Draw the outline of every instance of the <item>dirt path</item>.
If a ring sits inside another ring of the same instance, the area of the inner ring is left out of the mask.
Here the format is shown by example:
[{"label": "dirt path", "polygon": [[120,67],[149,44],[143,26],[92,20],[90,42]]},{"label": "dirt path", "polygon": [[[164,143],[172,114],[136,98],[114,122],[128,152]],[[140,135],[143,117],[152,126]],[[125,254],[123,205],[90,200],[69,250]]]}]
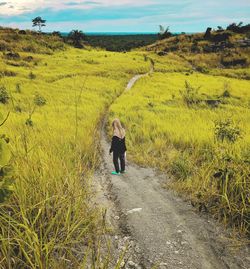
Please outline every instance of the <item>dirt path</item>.
[{"label": "dirt path", "polygon": [[[103,127],[101,144],[103,152],[103,162],[100,172],[95,176],[102,186],[100,191],[104,194],[109,217],[113,220],[113,225],[119,226],[116,232],[120,234],[120,238],[125,238],[132,245],[131,249],[132,253],[129,259],[132,259],[123,268],[152,268],[153,265],[158,265],[158,268],[168,268],[172,269],[179,268],[201,269],[248,268],[247,259],[241,259],[240,256],[234,256],[226,247],[228,241],[224,237],[224,233],[218,224],[196,213],[192,206],[180,199],[173,193],[162,188],[162,183],[166,182],[166,178],[149,168],[143,168],[130,163],[127,164],[127,173],[119,176],[111,176],[110,173],[113,169],[112,159],[109,155],[109,146]],[[139,75],[131,79],[127,86],[126,90],[130,90],[136,81],[143,76]],[[115,236],[116,241],[123,240]]]}]

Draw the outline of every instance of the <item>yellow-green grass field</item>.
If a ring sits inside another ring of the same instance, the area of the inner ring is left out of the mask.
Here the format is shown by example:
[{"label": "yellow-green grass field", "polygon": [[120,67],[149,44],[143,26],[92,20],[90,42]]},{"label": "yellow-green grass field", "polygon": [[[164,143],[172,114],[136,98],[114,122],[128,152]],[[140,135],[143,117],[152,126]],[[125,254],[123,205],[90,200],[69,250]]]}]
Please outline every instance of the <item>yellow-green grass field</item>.
[{"label": "yellow-green grass field", "polygon": [[[1,53],[0,66],[0,90],[8,93],[7,104],[0,103],[1,123],[10,111],[9,117],[1,128],[1,134],[6,135],[5,140],[9,140],[8,147],[12,154],[11,160],[4,151],[6,147],[5,142],[1,139],[1,199],[5,199],[0,205],[0,268],[84,268],[84,260],[87,250],[94,255],[94,248],[98,243],[98,235],[102,234],[101,211],[91,201],[90,177],[99,160],[99,125],[108,106],[124,89],[128,80],[134,74],[143,73],[149,70],[149,62],[145,62],[143,55],[138,52],[126,54],[91,50],[68,49],[48,55],[25,53],[20,53],[21,59],[10,61]],[[22,60],[28,56],[32,56],[29,61]],[[7,166],[3,166],[7,160]]]},{"label": "yellow-green grass field", "polygon": [[[156,72],[143,78],[137,82],[133,89],[125,93],[110,107],[110,120],[117,116],[121,119],[127,130],[128,156],[140,164],[152,166],[164,171],[172,178],[168,185],[190,197],[200,210],[209,211],[226,224],[237,227],[244,233],[249,233],[250,201],[250,112],[250,81],[229,78],[221,76],[214,76],[197,73],[173,72],[166,72],[167,66],[163,72]],[[172,61],[172,56],[163,56],[165,62]],[[157,60],[154,67],[157,71]]]}]

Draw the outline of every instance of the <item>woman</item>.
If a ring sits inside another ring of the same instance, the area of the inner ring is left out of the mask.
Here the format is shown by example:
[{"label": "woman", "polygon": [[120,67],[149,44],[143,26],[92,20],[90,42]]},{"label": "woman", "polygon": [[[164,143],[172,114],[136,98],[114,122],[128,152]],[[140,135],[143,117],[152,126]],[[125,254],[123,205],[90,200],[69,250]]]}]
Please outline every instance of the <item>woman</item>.
[{"label": "woman", "polygon": [[[112,123],[113,131],[112,144],[111,142],[110,155],[113,151],[113,161],[115,169],[116,170],[111,173],[114,175],[118,175],[121,173],[125,173],[125,155],[127,148],[126,150],[125,135],[125,131],[121,124],[120,120],[119,119],[115,119]],[[120,162],[120,167],[119,164],[119,160]]]}]

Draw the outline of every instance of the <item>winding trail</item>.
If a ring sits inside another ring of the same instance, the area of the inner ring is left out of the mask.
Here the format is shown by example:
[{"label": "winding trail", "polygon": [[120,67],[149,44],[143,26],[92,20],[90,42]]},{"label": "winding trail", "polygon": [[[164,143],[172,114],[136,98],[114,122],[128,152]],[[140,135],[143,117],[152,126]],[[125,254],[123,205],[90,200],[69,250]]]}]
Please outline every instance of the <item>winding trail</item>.
[{"label": "winding trail", "polygon": [[[185,202],[169,190],[163,189],[162,184],[166,182],[167,178],[163,175],[156,173],[153,169],[147,168],[143,168],[129,162],[127,164],[127,173],[119,176],[111,176],[109,172],[113,170],[112,158],[109,155],[109,146],[103,125],[101,139],[101,145],[103,153],[103,163],[96,177],[101,183],[102,191],[109,201],[107,206],[108,210],[113,210],[116,212],[108,213],[109,217],[113,219],[115,214],[119,233],[130,238],[131,242],[136,242],[132,255],[133,262],[127,265],[125,264],[123,268],[151,268],[155,265],[162,269],[166,268],[173,269],[179,268],[200,269],[248,268],[246,262],[236,256],[231,255],[225,246],[228,242],[224,239],[223,232],[219,225],[206,217],[202,216],[195,212],[192,206]],[[127,85],[126,90],[131,90],[137,80],[149,74],[139,75],[132,78]],[[110,204],[115,204],[113,209],[108,208],[113,206]]]}]

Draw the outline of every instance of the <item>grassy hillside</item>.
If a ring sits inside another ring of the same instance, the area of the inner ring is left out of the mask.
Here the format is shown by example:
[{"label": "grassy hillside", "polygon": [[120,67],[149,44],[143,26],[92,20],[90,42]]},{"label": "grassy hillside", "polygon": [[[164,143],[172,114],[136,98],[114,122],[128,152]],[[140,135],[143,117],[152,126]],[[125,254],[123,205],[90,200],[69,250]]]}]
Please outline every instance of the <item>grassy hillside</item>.
[{"label": "grassy hillside", "polygon": [[[99,237],[105,231],[101,221],[102,210],[92,203],[93,194],[90,188],[90,178],[99,161],[99,149],[100,123],[109,105],[121,94],[130,78],[135,74],[148,72],[150,64],[154,63],[155,73],[138,81],[133,89],[127,92],[112,105],[110,112],[110,121],[115,117],[120,117],[127,128],[127,141],[130,155],[136,161],[144,165],[150,165],[167,172],[173,179],[170,184],[173,188],[190,195],[193,202],[202,210],[210,211],[218,218],[241,231],[249,234],[249,202],[250,193],[249,184],[250,120],[249,116],[250,90],[249,80],[238,78],[248,78],[248,50],[240,52],[247,58],[247,65],[225,68],[217,65],[220,52],[214,54],[203,51],[197,54],[187,51],[164,51],[162,46],[177,37],[161,41],[142,52],[117,53],[102,51],[72,49],[58,37],[0,28],[0,125],[0,174],[0,268],[85,268],[84,258],[87,252],[94,256]],[[185,45],[185,40],[179,42],[179,46]]]},{"label": "grassy hillside", "polygon": [[[101,210],[92,204],[91,199],[93,194],[89,187],[90,176],[97,165],[99,160],[98,144],[99,132],[99,124],[106,108],[116,96],[122,92],[129,78],[134,74],[147,71],[149,67],[142,56],[138,53],[123,54],[100,51],[88,51],[66,48],[60,41],[59,51],[47,46],[55,42],[40,35],[37,40],[29,35],[19,36],[16,42],[12,33],[4,38],[10,38],[11,53],[6,51],[0,53],[0,117],[2,122],[6,116],[10,112],[8,119],[1,128],[1,154],[0,163],[1,167],[0,204],[0,239],[1,243],[0,252],[0,268],[84,268],[84,258],[87,252],[95,254],[94,248],[103,229],[101,222]],[[31,45],[37,53],[28,52],[26,48]]]},{"label": "grassy hillside", "polygon": [[0,27],[0,51],[4,52],[9,51],[19,51],[31,53],[47,54],[51,54],[57,50],[62,50],[66,47],[63,41],[60,37],[56,35],[52,35],[40,34],[34,31],[14,29],[10,28],[4,28]]},{"label": "grassy hillside", "polygon": [[171,186],[175,189],[189,195],[194,204],[198,206],[201,211],[209,211],[226,224],[239,228],[244,233],[249,233],[250,202],[249,198],[250,192],[249,176],[250,172],[249,166],[250,140],[250,82],[246,80],[234,79],[216,75],[201,74],[192,70],[192,66],[177,55],[169,53],[163,57],[155,54],[149,54],[155,63],[155,73],[140,80],[131,91],[127,92],[112,105],[110,115],[110,120],[115,116],[120,118],[127,129],[128,152],[135,161],[143,165],[150,165],[165,171],[172,176]]},{"label": "grassy hillside", "polygon": [[160,40],[154,44],[145,47],[145,50],[153,52],[163,57],[171,52],[176,54],[192,65],[193,69],[199,72],[206,73],[210,73],[214,75],[225,75],[230,77],[250,79],[249,73],[250,55],[250,32],[238,33],[228,30],[223,30],[221,31],[211,31],[210,35],[206,36],[205,33],[191,34],[183,34]]}]

